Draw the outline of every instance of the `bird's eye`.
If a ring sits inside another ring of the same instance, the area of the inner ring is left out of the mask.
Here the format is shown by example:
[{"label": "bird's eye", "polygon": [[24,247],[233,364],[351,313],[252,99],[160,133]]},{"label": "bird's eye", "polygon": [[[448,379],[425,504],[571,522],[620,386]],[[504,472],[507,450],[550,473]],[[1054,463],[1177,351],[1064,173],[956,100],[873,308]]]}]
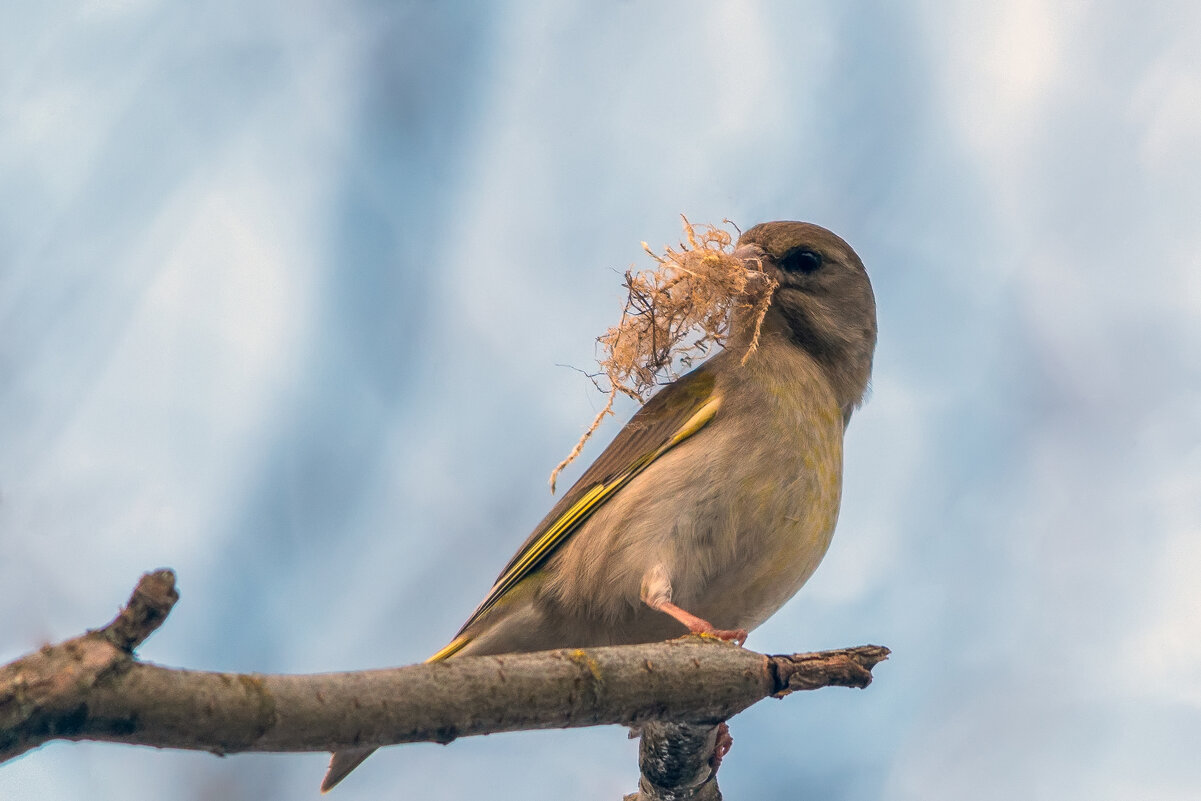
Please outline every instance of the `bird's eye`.
[{"label": "bird's eye", "polygon": [[786,253],[778,262],[779,268],[786,272],[813,273],[822,266],[822,255],[808,248],[796,248]]}]

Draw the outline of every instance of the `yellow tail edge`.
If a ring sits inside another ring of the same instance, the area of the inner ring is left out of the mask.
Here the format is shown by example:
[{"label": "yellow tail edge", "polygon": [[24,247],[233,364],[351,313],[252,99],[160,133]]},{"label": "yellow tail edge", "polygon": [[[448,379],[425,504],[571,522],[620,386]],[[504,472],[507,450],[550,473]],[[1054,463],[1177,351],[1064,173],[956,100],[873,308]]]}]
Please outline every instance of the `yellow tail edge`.
[{"label": "yellow tail edge", "polygon": [[471,639],[465,635],[461,635],[453,639],[453,640],[441,649],[426,659],[425,663],[432,663],[444,660],[459,652]]}]

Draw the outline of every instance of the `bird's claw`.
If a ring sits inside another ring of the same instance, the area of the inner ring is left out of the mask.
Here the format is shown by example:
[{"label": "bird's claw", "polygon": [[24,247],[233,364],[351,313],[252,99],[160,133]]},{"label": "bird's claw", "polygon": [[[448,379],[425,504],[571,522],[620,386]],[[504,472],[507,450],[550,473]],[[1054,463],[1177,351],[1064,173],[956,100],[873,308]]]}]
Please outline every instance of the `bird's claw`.
[{"label": "bird's claw", "polygon": [[710,763],[714,772],[716,772],[725,756],[730,752],[733,744],[733,740],[727,723],[722,722],[718,727],[714,750]]},{"label": "bird's claw", "polygon": [[740,646],[744,645],[749,635],[747,630],[743,629],[739,629],[727,630],[714,628],[712,625],[702,621],[703,625],[689,626],[692,633],[704,636],[711,636],[723,641],[732,642]]}]

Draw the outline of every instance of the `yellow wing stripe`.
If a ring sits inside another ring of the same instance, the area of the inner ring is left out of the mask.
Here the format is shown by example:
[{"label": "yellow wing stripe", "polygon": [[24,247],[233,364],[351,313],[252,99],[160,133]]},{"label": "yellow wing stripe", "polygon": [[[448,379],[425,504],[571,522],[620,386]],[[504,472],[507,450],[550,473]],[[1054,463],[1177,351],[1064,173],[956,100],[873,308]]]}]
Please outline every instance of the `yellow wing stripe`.
[{"label": "yellow wing stripe", "polygon": [[[596,484],[574,503],[534,541],[506,573],[500,578],[472,616],[468,626],[495,605],[501,597],[529,575],[543,559],[595,511],[601,504],[663,454],[700,430],[715,416],[720,406],[720,397],[710,398],[658,449],[638,459],[610,482]],[[461,635],[427,660],[431,662],[447,658],[462,649],[470,639],[465,635]]]},{"label": "yellow wing stripe", "polygon": [[721,402],[720,397],[715,396],[707,400],[668,442],[656,452],[654,459],[670,448],[678,444],[701,429],[716,415]]},{"label": "yellow wing stripe", "polygon": [[452,640],[451,642],[425,660],[427,664],[444,660],[452,656],[463,648],[469,641],[468,637],[460,635]]}]

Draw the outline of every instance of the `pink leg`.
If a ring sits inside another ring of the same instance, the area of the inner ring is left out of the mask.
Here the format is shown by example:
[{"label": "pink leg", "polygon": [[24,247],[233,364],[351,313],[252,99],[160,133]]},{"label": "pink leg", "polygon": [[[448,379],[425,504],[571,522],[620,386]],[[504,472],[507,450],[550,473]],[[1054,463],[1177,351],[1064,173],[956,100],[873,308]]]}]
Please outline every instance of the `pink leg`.
[{"label": "pink leg", "polygon": [[709,622],[686,611],[669,601],[661,601],[652,607],[671,616],[686,626],[692,633],[712,636],[725,641],[732,641],[741,646],[745,643],[749,633],[742,629],[728,630],[718,629],[712,626]]},{"label": "pink leg", "polygon": [[643,576],[640,591],[641,601],[651,608],[669,615],[679,621],[693,633],[712,636],[725,641],[733,641],[740,646],[744,644],[748,636],[748,632],[742,629],[730,630],[717,629],[709,622],[692,614],[671,602],[672,588],[667,569],[661,564],[656,564]]}]

